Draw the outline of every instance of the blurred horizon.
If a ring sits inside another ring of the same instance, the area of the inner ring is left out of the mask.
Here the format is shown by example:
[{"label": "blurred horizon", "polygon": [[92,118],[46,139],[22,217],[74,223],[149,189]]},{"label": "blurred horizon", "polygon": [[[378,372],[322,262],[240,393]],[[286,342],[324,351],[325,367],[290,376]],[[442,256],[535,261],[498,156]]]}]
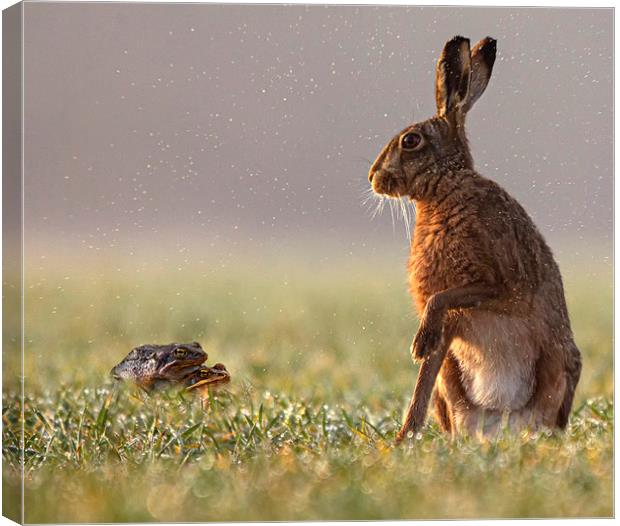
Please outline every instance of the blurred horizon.
[{"label": "blurred horizon", "polygon": [[[395,356],[389,378],[410,362],[406,350],[417,321],[407,290],[408,237],[396,203],[373,218],[378,201],[368,197],[367,167],[386,141],[412,119],[433,114],[434,65],[446,39],[459,32],[475,41],[489,33],[498,39],[498,57],[489,87],[469,116],[468,129],[477,170],[505,187],[526,209],[551,246],[562,271],[572,319],[582,311],[579,298],[587,298],[590,314],[598,313],[604,328],[611,311],[612,259],[611,11],[599,10],[368,6],[280,6],[27,3],[25,8],[25,222],[24,243],[26,352],[32,377],[52,378],[111,368],[108,348],[121,355],[135,344],[170,339],[210,339],[243,368],[248,355],[262,363],[276,333],[286,354],[320,341],[326,369],[338,351],[358,365],[361,339],[371,362],[386,331],[373,338],[367,330],[390,308],[400,327],[382,353]],[[582,320],[577,326],[582,343],[607,350],[610,336],[603,327],[596,333]],[[342,327],[344,343],[332,341],[331,318],[322,318],[337,304],[349,323]],[[63,369],[59,350],[86,365],[85,371]],[[307,322],[323,329],[307,333]]]}]

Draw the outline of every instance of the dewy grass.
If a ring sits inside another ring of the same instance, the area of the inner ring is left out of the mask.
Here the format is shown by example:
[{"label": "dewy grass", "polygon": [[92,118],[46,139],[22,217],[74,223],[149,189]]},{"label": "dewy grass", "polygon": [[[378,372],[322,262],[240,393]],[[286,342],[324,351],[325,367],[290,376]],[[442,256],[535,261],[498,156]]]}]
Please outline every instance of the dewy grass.
[{"label": "dewy grass", "polygon": [[[133,281],[124,275],[94,281],[76,272],[71,277],[30,273],[26,299],[26,340],[24,421],[26,522],[182,521],[612,516],[613,417],[611,279],[588,280],[568,271],[565,282],[574,331],[584,357],[584,371],[567,432],[506,434],[488,442],[466,437],[451,441],[431,422],[420,436],[396,449],[392,447],[416,374],[407,349],[417,326],[398,266],[392,261],[377,274],[375,266],[318,275],[310,270],[285,275],[277,270],[247,274],[230,268],[207,278],[197,273],[141,275]],[[110,369],[136,344],[200,340],[212,362],[223,361],[233,376],[229,389],[214,392],[206,409],[194,397],[173,391],[152,398],[128,385],[116,388],[107,376]],[[3,396],[4,499],[17,495],[20,482],[20,408],[17,388],[8,381]]]},{"label": "dewy grass", "polygon": [[[465,438],[451,442],[432,425],[413,442],[393,450],[392,441],[398,424],[400,399],[381,399],[382,406],[372,410],[363,405],[329,404],[318,398],[295,398],[256,390],[251,393],[224,393],[213,397],[206,413],[197,401],[173,394],[149,400],[124,389],[116,392],[105,386],[97,389],[67,388],[27,399],[25,408],[26,448],[26,519],[30,522],[138,521],[142,520],[191,521],[377,518],[602,516],[611,514],[612,436],[613,406],[602,398],[587,400],[576,411],[566,435],[546,433],[506,435],[487,442]],[[15,400],[5,399],[4,461],[18,469],[19,442],[10,429],[20,421]],[[13,476],[3,482],[11,488],[18,482]]]}]

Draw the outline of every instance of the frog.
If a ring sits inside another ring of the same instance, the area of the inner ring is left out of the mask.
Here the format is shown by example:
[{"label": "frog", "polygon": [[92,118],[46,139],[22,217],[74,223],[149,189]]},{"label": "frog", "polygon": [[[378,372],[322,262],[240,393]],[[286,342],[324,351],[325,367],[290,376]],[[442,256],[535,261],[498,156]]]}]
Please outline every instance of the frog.
[{"label": "frog", "polygon": [[117,365],[110,371],[110,375],[116,380],[131,380],[144,390],[150,393],[182,382],[185,378],[201,370],[201,366],[209,357],[198,342],[189,343],[172,343],[163,345],[151,344],[143,345],[135,348]]},{"label": "frog", "polygon": [[197,370],[190,373],[184,378],[182,382],[185,387],[185,391],[191,391],[199,393],[203,397],[208,396],[208,390],[219,387],[230,382],[230,375],[223,363],[217,363],[210,367],[203,365]]}]

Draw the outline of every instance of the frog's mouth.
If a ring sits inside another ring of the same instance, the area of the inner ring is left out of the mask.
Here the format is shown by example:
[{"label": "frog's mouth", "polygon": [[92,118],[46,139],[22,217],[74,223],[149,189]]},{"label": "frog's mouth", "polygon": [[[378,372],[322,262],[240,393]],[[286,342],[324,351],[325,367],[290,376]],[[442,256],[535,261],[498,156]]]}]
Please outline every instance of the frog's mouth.
[{"label": "frog's mouth", "polygon": [[126,376],[120,369],[120,364],[111,369],[111,370],[109,374],[112,379],[116,381],[126,380]]},{"label": "frog's mouth", "polygon": [[204,358],[198,358],[194,360],[172,361],[161,368],[158,373],[158,376],[164,376],[167,378],[175,378],[180,379],[199,370],[201,365],[204,361]]}]

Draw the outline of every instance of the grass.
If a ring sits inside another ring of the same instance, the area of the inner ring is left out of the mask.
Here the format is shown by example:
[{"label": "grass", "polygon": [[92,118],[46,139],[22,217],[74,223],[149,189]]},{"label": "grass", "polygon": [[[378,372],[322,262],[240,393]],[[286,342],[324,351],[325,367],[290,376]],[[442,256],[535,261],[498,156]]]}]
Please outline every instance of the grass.
[{"label": "grass", "polygon": [[[183,272],[130,272],[131,265],[116,264],[118,271],[91,268],[65,275],[38,268],[27,271],[24,427],[26,522],[182,521],[612,516],[613,414],[611,271],[607,266],[569,267],[563,270],[575,337],[584,355],[584,371],[567,433],[506,434],[491,442],[467,438],[450,441],[432,423],[406,447],[391,447],[416,374],[407,350],[417,323],[404,287],[404,272],[396,259],[381,261],[331,264],[322,269],[259,264],[252,268],[184,267]],[[115,390],[106,374],[133,346],[141,343],[200,340],[210,354],[209,363],[222,360],[234,376],[230,389],[215,392],[207,408],[191,397],[175,392],[149,398],[129,386]],[[3,397],[4,512],[19,497],[20,479],[19,443],[20,407],[18,385],[7,364]]]}]

